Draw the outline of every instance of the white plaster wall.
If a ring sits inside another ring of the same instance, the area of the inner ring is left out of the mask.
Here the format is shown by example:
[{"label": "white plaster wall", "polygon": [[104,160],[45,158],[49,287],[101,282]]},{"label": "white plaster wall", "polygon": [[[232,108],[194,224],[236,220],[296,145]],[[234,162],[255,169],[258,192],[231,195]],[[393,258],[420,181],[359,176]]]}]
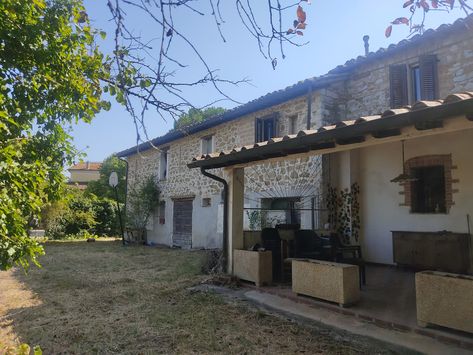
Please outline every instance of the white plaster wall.
[{"label": "white plaster wall", "polygon": [[223,233],[218,231],[218,218],[223,218],[223,215],[219,216],[218,210],[221,199],[221,194],[210,196],[211,200],[211,205],[207,207],[202,207],[202,197],[198,197],[194,200],[192,222],[192,248],[206,248],[210,249],[222,247]]},{"label": "white plaster wall", "polygon": [[173,223],[172,225],[173,217],[173,203],[171,199],[165,198],[165,224],[159,224],[159,206],[156,210],[153,216],[154,224],[153,230],[147,230],[148,238],[148,242],[156,244],[172,245],[172,237]]},{"label": "white plaster wall", "polygon": [[392,240],[391,231],[396,230],[429,231],[437,231],[446,230],[463,233],[467,232],[467,214],[473,215],[473,165],[472,161],[473,143],[473,129],[463,131],[415,139],[406,141],[406,160],[412,157],[417,156],[436,154],[452,154],[452,164],[458,168],[452,171],[452,179],[458,179],[459,183],[454,183],[452,188],[459,191],[453,194],[454,205],[448,214],[411,214],[408,207],[400,206],[404,201],[404,196],[399,194],[403,188],[396,184],[389,181],[402,172],[401,157],[401,142],[392,143],[360,149],[359,156],[360,176],[361,229],[361,242],[365,259],[371,262],[393,264]]}]

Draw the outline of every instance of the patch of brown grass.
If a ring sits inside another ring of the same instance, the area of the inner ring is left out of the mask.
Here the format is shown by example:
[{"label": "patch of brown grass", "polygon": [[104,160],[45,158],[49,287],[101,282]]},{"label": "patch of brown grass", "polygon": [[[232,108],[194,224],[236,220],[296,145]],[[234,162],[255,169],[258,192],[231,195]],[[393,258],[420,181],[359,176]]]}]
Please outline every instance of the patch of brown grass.
[{"label": "patch of brown grass", "polygon": [[94,242],[46,243],[46,256],[41,259],[42,269],[32,268],[27,276],[20,270],[0,273],[0,339],[7,344],[27,343],[31,345],[40,345],[45,354],[56,353],[190,353],[227,352],[234,353],[293,353],[298,352],[321,353],[381,353],[383,349],[367,342],[335,331],[305,327],[293,322],[252,310],[240,303],[228,304],[218,295],[189,291],[189,287],[198,283],[206,277],[200,273],[204,252],[159,249],[140,246],[122,247],[120,242]]}]

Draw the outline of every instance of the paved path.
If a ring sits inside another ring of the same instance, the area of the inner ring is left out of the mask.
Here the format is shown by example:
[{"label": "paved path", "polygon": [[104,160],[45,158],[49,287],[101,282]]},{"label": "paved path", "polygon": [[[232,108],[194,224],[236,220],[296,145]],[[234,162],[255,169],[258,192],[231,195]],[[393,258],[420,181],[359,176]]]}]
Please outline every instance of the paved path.
[{"label": "paved path", "polygon": [[317,308],[285,298],[259,291],[245,288],[234,290],[222,287],[207,285],[203,285],[198,288],[203,291],[213,291],[223,295],[229,298],[245,300],[266,310],[303,322],[312,321],[330,327],[346,331],[350,333],[375,339],[393,345],[397,347],[410,349],[414,351],[426,354],[453,355],[473,354],[473,349],[471,351],[441,342],[430,337],[415,333],[383,328],[374,324],[349,315],[346,315],[322,308]]}]

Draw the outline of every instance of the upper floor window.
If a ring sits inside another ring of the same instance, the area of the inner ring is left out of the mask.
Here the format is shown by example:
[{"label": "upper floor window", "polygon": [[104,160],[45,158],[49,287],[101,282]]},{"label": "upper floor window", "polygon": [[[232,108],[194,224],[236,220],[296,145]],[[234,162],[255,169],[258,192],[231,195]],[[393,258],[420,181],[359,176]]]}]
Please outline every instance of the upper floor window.
[{"label": "upper floor window", "polygon": [[160,166],[159,164],[160,170],[160,179],[166,179],[167,177],[168,167],[169,147],[161,149],[160,160]]},{"label": "upper floor window", "polygon": [[255,137],[255,142],[261,142],[267,141],[270,139],[279,135],[278,118],[278,114],[274,114],[263,118],[256,118]]},{"label": "upper floor window", "polygon": [[438,98],[438,88],[437,57],[434,55],[427,55],[419,57],[419,62],[409,68],[409,73],[407,64],[391,65],[389,73],[390,79],[390,102],[391,108],[396,108],[404,106],[419,100],[434,100]]},{"label": "upper floor window", "polygon": [[297,132],[297,127],[298,115],[294,115],[289,117],[289,126],[288,133],[291,134],[296,134]]},{"label": "upper floor window", "polygon": [[412,92],[411,96],[413,102],[420,101],[422,97],[421,90],[421,84],[420,67],[418,66],[415,66],[411,67],[411,84]]},{"label": "upper floor window", "polygon": [[214,150],[213,142],[214,142],[213,136],[206,136],[201,139],[201,153],[204,154],[209,154],[213,152]]}]

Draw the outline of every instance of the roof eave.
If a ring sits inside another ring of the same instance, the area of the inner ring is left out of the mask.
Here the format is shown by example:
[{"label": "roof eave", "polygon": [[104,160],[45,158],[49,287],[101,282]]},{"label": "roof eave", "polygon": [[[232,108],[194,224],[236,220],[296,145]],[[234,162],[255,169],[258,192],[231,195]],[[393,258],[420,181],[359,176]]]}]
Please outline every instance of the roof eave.
[{"label": "roof eave", "polygon": [[[188,168],[198,168],[211,169],[220,168],[283,156],[294,154],[302,150],[313,151],[321,150],[316,146],[343,140],[383,131],[392,130],[423,123],[456,117],[460,115],[473,115],[473,99],[470,99],[461,101],[399,114],[380,118],[375,120],[307,135],[291,139],[273,143],[212,158],[196,160],[188,164]],[[346,148],[349,149],[349,143]]]}]

